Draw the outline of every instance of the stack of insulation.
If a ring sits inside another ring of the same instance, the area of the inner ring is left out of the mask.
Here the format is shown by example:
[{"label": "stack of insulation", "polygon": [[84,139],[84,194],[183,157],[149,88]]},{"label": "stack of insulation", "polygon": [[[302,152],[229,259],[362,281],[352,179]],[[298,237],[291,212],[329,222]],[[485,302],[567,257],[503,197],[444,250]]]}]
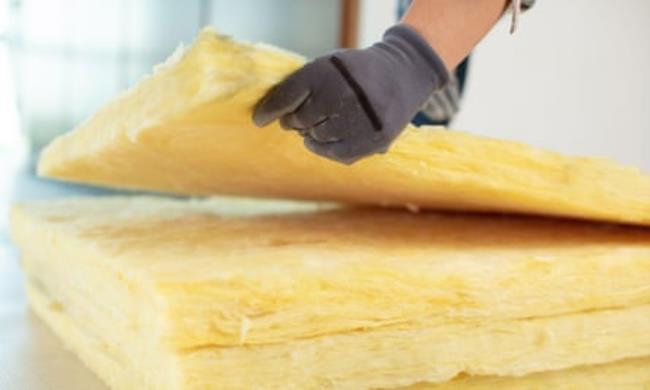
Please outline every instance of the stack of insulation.
[{"label": "stack of insulation", "polygon": [[266,45],[238,43],[205,29],[191,47],[176,54],[141,83],[107,105],[78,128],[54,141],[44,152],[38,168],[42,175],[73,181],[191,195],[221,194],[341,202],[337,204],[219,198],[184,200],[145,196],[74,199],[15,205],[12,214],[12,235],[21,252],[30,306],[92,370],[114,389],[376,389],[381,388],[446,389],[647,388],[650,384],[650,208],[650,178],[636,169],[600,159],[568,157],[520,144],[430,128],[408,128],[389,152],[346,167],[308,153],[297,135],[273,128],[255,129],[250,120],[250,108],[273,85],[304,62],[303,58]]}]

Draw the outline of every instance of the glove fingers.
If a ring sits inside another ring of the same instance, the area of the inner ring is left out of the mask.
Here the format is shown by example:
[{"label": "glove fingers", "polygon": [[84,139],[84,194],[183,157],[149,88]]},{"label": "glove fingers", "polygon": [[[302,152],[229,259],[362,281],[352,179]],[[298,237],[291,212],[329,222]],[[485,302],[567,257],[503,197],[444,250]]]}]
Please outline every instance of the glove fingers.
[{"label": "glove fingers", "polygon": [[296,130],[301,131],[305,129],[302,123],[296,116],[294,113],[289,113],[279,118],[279,122],[281,127],[285,130]]},{"label": "glove fingers", "polygon": [[382,140],[374,139],[377,134],[369,125],[367,118],[363,117],[357,120],[346,115],[339,115],[335,117],[331,117],[319,124],[303,132],[305,146],[313,152],[324,157],[347,164],[350,164],[364,157],[380,152],[385,151],[387,143]]},{"label": "glove fingers", "polygon": [[343,141],[328,143],[319,142],[308,136],[304,138],[304,146],[312,152],[323,157],[346,164],[351,164],[363,157],[363,156],[351,152],[348,144]]},{"label": "glove fingers", "polygon": [[322,117],[322,119],[318,122],[313,123],[309,128],[307,128],[305,133],[311,138],[317,142],[322,143],[329,143],[341,141],[340,135],[336,134],[332,127],[334,126],[341,125],[340,121],[330,120],[326,117]]},{"label": "glove fingers", "polygon": [[301,131],[308,131],[313,128],[317,127],[327,121],[328,115],[323,106],[328,107],[322,100],[317,102],[315,96],[311,95],[294,112],[287,114],[281,118],[281,123],[284,123],[288,129],[293,129]]},{"label": "glove fingers", "polygon": [[310,93],[307,82],[306,84],[298,71],[271,89],[256,105],[253,112],[253,120],[256,125],[262,127],[287,114],[294,112],[309,97]]},{"label": "glove fingers", "polygon": [[372,146],[366,142],[360,142],[362,139],[348,138],[340,138],[341,134],[335,130],[342,125],[340,118],[332,118],[319,125],[309,129],[303,133],[305,146],[311,151],[321,156],[346,164],[351,164],[359,159],[369,155],[373,153]]}]

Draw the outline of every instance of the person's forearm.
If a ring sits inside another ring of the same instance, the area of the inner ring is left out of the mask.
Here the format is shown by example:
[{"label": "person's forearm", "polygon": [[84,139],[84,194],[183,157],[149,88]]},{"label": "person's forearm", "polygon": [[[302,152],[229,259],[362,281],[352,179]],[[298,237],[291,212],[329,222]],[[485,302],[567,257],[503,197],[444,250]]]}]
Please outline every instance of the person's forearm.
[{"label": "person's forearm", "polygon": [[508,0],[414,0],[401,21],[413,28],[425,38],[438,54],[449,70],[453,70],[470,52],[474,47],[490,30],[497,22],[507,6]]}]

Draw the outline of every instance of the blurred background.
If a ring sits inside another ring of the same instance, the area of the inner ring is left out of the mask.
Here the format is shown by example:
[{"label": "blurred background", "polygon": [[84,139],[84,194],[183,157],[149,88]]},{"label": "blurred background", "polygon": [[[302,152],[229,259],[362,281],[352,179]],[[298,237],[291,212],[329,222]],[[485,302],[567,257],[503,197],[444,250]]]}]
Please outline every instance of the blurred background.
[{"label": "blurred background", "polygon": [[[0,0],[0,216],[5,214],[9,198],[32,198],[67,193],[71,191],[93,193],[93,189],[37,182],[31,174],[39,149],[55,136],[71,129],[117,93],[132,85],[173,51],[180,42],[190,42],[202,26],[210,25],[239,39],[268,42],[311,56],[343,46],[364,46],[373,43],[397,18],[397,0],[77,0]],[[524,17],[515,36],[508,34],[508,17],[504,19],[473,53],[461,111],[451,127],[496,137],[517,140],[567,153],[606,156],[650,170],[650,31],[650,0],[628,0],[620,3],[609,0],[541,0]]]}]

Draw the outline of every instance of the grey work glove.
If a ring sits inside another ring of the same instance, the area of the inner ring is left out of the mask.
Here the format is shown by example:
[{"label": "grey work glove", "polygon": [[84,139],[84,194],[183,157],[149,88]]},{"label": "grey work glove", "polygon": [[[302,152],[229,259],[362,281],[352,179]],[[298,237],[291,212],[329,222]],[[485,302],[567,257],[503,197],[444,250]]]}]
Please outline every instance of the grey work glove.
[{"label": "grey work glove", "polygon": [[405,25],[396,25],[386,31],[381,41],[366,49],[337,51],[317,58],[289,76],[273,88],[254,107],[253,118],[256,125],[265,126],[279,118],[282,128],[298,130],[303,137],[306,147],[316,154],[344,163],[349,164],[369,155],[385,152],[393,140],[398,136],[434,90],[444,85],[449,77],[446,67],[436,53],[418,33]]}]

